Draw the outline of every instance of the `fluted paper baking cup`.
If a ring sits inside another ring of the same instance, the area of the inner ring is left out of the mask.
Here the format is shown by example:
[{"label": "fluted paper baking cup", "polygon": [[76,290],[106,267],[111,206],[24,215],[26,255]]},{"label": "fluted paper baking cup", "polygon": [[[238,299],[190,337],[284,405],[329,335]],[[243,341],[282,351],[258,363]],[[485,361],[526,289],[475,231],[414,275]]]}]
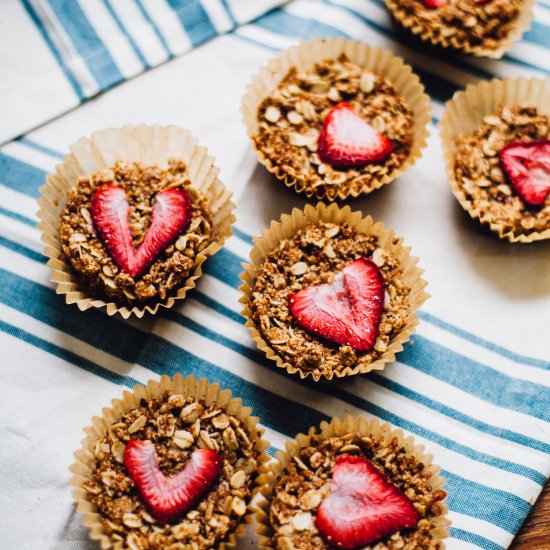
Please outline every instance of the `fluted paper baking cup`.
[{"label": "fluted paper baking cup", "polygon": [[457,92],[447,104],[439,126],[446,169],[452,192],[461,205],[473,219],[477,219],[500,237],[511,242],[529,243],[550,238],[550,228],[543,231],[528,233],[515,233],[501,222],[496,221],[481,213],[466,196],[456,181],[454,168],[457,143],[463,138],[473,134],[482,122],[485,116],[496,112],[499,105],[511,106],[518,105],[534,105],[545,113],[550,113],[550,78],[540,79],[510,78],[502,80],[483,81],[477,84],[470,85],[463,91]]},{"label": "fluted paper baking cup", "polygon": [[354,367],[347,367],[340,371],[333,372],[329,379],[333,376],[340,378],[369,372],[373,370],[382,370],[387,363],[394,361],[396,355],[413,334],[418,323],[417,311],[429,296],[425,289],[427,283],[421,277],[423,270],[417,267],[417,258],[410,255],[410,248],[403,246],[401,238],[397,238],[392,230],[385,229],[381,222],[375,223],[370,216],[364,217],[360,211],[353,212],[349,206],[341,208],[334,203],[328,206],[319,202],[317,206],[307,205],[304,210],[294,209],[291,214],[282,214],[280,221],[272,221],[270,228],[262,231],[261,236],[254,239],[254,246],[250,254],[250,264],[243,264],[244,271],[239,275],[243,282],[239,289],[242,295],[239,301],[243,306],[241,313],[246,319],[246,326],[259,349],[280,368],[286,369],[290,374],[298,374],[302,379],[311,375],[316,382],[321,378],[321,374],[303,370],[292,365],[279,356],[264,338],[252,318],[250,306],[254,286],[258,272],[269,253],[275,249],[282,240],[291,238],[300,230],[311,224],[322,223],[347,224],[363,234],[377,236],[378,246],[399,260],[402,270],[402,282],[410,287],[408,298],[408,316],[406,324],[390,341],[387,348],[377,360],[367,365],[358,365]]},{"label": "fluted paper baking cup", "polygon": [[[122,542],[112,540],[101,522],[102,518],[95,506],[87,498],[88,493],[84,487],[84,483],[91,480],[95,465],[94,449],[97,441],[101,439],[109,427],[120,420],[123,415],[140,406],[140,401],[161,398],[168,391],[188,397],[192,397],[208,406],[214,404],[228,414],[234,416],[244,424],[247,433],[254,442],[259,455],[258,460],[259,466],[271,459],[265,451],[269,447],[269,443],[261,437],[264,431],[258,428],[259,418],[251,416],[252,408],[242,406],[241,399],[232,397],[231,390],[221,390],[218,383],[211,384],[206,378],[198,380],[191,376],[185,378],[178,374],[173,379],[164,374],[158,381],[150,380],[145,386],[136,385],[133,391],[124,391],[120,399],[113,399],[110,408],[103,408],[101,416],[92,417],[92,425],[84,430],[87,435],[80,448],[74,455],[75,461],[70,470],[73,474],[69,482],[73,489],[73,493],[78,512],[84,514],[84,525],[88,528],[90,538],[98,542],[103,550],[112,548],[122,549]],[[245,518],[243,517],[236,530],[228,535],[226,539],[217,548],[228,550],[236,548],[237,541],[245,532]],[[256,478],[253,494],[259,490],[259,484]],[[249,501],[248,506],[250,511],[251,505]]]},{"label": "fluted paper baking cup", "polygon": [[535,0],[525,0],[521,8],[517,20],[505,39],[500,42],[497,48],[488,48],[481,45],[471,45],[468,41],[462,40],[458,40],[456,36],[451,36],[447,37],[440,34],[434,35],[433,30],[424,26],[419,24],[403,7],[399,0],[385,0],[386,5],[396,20],[407,30],[422,40],[430,43],[435,46],[454,49],[458,51],[478,57],[487,57],[496,59],[501,58],[504,54],[512,49],[515,42],[519,41],[525,32],[530,28],[533,17],[533,9],[535,4]]},{"label": "fluted paper baking cup", "polygon": [[[254,76],[242,99],[241,109],[245,126],[258,159],[265,167],[288,187],[304,193],[309,197],[314,195],[318,199],[332,200],[336,198],[343,200],[349,196],[356,197],[373,191],[394,180],[412,166],[420,156],[429,134],[428,127],[430,120],[430,102],[418,77],[404,61],[389,51],[352,40],[347,40],[342,37],[336,38],[328,37],[304,42],[278,54]],[[312,68],[314,64],[329,59],[335,59],[343,53],[354,63],[363,68],[386,77],[395,87],[398,93],[405,101],[408,107],[413,113],[413,140],[410,154],[399,167],[379,179],[360,189],[339,189],[335,197],[328,197],[325,190],[319,188],[316,192],[307,189],[294,177],[267,157],[256,147],[253,138],[259,132],[257,113],[259,104],[272,93],[291,68],[295,67],[302,71]]]},{"label": "fluted paper baking cup", "polygon": [[[39,200],[39,228],[42,232],[42,240],[46,245],[44,253],[48,258],[48,266],[54,271],[50,279],[57,284],[56,293],[65,295],[67,304],[75,303],[82,312],[92,307],[105,308],[108,315],[120,314],[124,319],[134,315],[141,318],[146,313],[155,314],[160,307],[169,308],[184,297],[189,290],[195,287],[196,281],[202,274],[202,263],[220,249],[228,237],[232,235],[231,225],[235,220],[233,213],[234,205],[231,201],[231,193],[218,178],[218,169],[204,147],[200,147],[189,131],[172,126],[167,127],[142,125],[136,126],[127,125],[121,128],[107,129],[95,132],[89,137],[83,137],[69,147],[70,153],[66,155],[62,164],[57,165],[54,173],[48,175]],[[170,158],[180,159],[186,163],[192,185],[207,201],[211,210],[214,233],[211,244],[197,255],[190,276],[176,292],[161,301],[130,307],[90,296],[85,285],[79,281],[62,249],[59,236],[62,212],[66,204],[67,192],[77,184],[78,179],[97,171],[110,168],[118,161],[138,162],[147,165],[165,165]]]},{"label": "fluted paper baking cup", "polygon": [[264,548],[271,548],[270,539],[275,534],[270,524],[269,511],[274,485],[294,458],[299,456],[300,450],[311,445],[312,440],[320,441],[335,437],[355,433],[370,437],[374,440],[389,443],[394,437],[406,450],[407,454],[415,457],[421,461],[430,474],[429,482],[432,495],[436,490],[445,492],[445,498],[436,502],[433,506],[434,526],[430,533],[434,542],[439,540],[440,548],[444,548],[443,539],[449,536],[447,528],[451,523],[447,516],[448,510],[445,500],[447,494],[443,487],[445,482],[444,478],[439,475],[440,467],[432,463],[432,455],[425,453],[424,445],[416,444],[412,435],[406,436],[401,429],[393,429],[389,423],[381,423],[375,418],[357,417],[347,416],[342,419],[334,417],[330,422],[322,422],[319,427],[311,427],[307,434],[298,434],[295,439],[288,442],[285,451],[279,451],[276,455],[276,460],[262,465],[258,482],[260,486],[260,496],[255,505],[256,531],[259,537],[259,547]]}]

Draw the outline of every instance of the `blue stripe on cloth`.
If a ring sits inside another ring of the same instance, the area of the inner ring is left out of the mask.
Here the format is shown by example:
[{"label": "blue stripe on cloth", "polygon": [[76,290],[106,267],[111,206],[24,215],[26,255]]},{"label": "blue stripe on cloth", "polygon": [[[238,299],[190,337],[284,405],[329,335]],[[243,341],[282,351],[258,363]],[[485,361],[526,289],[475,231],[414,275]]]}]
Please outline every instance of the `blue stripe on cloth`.
[{"label": "blue stripe on cloth", "polygon": [[539,360],[515,353],[500,346],[477,336],[445,321],[429,313],[422,311],[418,313],[420,318],[429,322],[448,332],[455,334],[469,341],[492,351],[515,362],[521,363],[546,370],[550,370],[550,361]]},{"label": "blue stripe on cloth", "polygon": [[15,141],[41,152],[46,154],[59,160],[63,160],[64,157],[63,154],[49,147],[34,141],[25,136],[21,136],[15,140]]},{"label": "blue stripe on cloth", "polygon": [[71,40],[76,50],[84,61],[102,91],[124,80],[123,76],[104,45],[89,22],[77,1],[71,0],[47,0],[63,28]]},{"label": "blue stripe on cloth", "polygon": [[84,100],[85,96],[80,85],[72,73],[67,66],[61,54],[47,32],[29,0],[21,0],[22,4],[44,40],[61,68],[74,91],[80,101]]},{"label": "blue stripe on cloth", "polygon": [[192,42],[194,47],[217,35],[217,32],[210,20],[207,13],[199,0],[167,0],[168,3],[176,13],[181,23]]},{"label": "blue stripe on cloth", "polygon": [[529,512],[531,505],[516,495],[507,491],[495,489],[473,482],[466,480],[462,477],[442,469],[441,474],[446,480],[446,485],[456,488],[448,493],[447,504],[459,513],[465,513],[473,517],[490,522],[513,534],[520,528],[524,518]]},{"label": "blue stripe on cloth", "polygon": [[235,17],[229,5],[228,0],[221,0],[221,2],[224,8],[232,23],[233,28],[235,28],[238,26],[238,22]]},{"label": "blue stripe on cloth", "polygon": [[46,341],[26,331],[0,320],[0,330],[32,345],[72,364],[114,383],[132,387],[138,382],[134,379],[126,376],[122,376],[105,369],[94,363],[66,349]]},{"label": "blue stripe on cloth", "polygon": [[[266,425],[288,436],[316,424],[327,416],[314,410],[263,389],[207,361],[200,359],[192,354],[151,333],[147,334],[117,319],[108,318],[97,310],[79,312],[76,308],[60,303],[54,291],[0,269],[5,285],[4,291],[0,296],[0,301],[10,307],[15,307],[22,312],[101,349],[108,349],[110,353],[126,361],[137,363],[159,374],[173,375],[180,372],[201,377],[206,375],[219,381],[222,386],[231,389],[255,409]],[[450,472],[444,472],[447,482],[447,490],[454,496],[453,507],[456,511],[490,522],[506,530],[516,529],[530,505],[518,497],[505,491],[490,488],[468,480]],[[276,415],[272,412],[278,410],[293,411],[293,414]],[[471,506],[470,497],[476,499],[476,506]]]},{"label": "blue stripe on cloth", "polygon": [[[548,421],[550,421],[550,398],[548,388],[534,383],[510,377],[465,356],[459,354],[419,335],[415,335],[412,340],[413,344],[407,345],[399,357],[399,361],[459,388],[488,402]],[[529,402],[524,399],[526,395],[530,396]]]},{"label": "blue stripe on cloth", "polygon": [[141,2],[141,0],[135,0],[136,5],[144,18],[148,23],[150,25],[162,46],[168,55],[168,59],[173,59],[174,55],[167,42],[164,36]]},{"label": "blue stripe on cloth", "polygon": [[0,206],[0,213],[6,216],[23,223],[31,227],[35,228],[38,222],[37,220],[32,220],[27,217],[12,211],[4,208]]},{"label": "blue stripe on cloth", "polygon": [[[367,379],[381,386],[394,392],[409,398],[414,401],[422,404],[431,409],[476,429],[503,439],[550,454],[550,444],[532,438],[510,430],[493,426],[435,400],[425,396],[379,374],[375,373],[370,373]],[[538,472],[533,471],[527,476],[542,485],[546,482],[546,477]]]},{"label": "blue stripe on cloth", "polygon": [[45,171],[0,152],[0,183],[17,191],[22,192],[36,198],[40,195],[38,188],[45,183],[46,175]]},{"label": "blue stripe on cloth", "polygon": [[531,24],[531,28],[523,34],[523,40],[531,42],[546,48],[550,47],[550,29],[548,26],[541,23],[535,20],[533,20]]},{"label": "blue stripe on cloth", "polygon": [[141,63],[143,68],[149,69],[150,67],[142,52],[133,39],[130,33],[126,29],[115,11],[112,6],[110,0],[103,0],[103,4],[104,4],[107,10],[113,19],[115,23],[130,45],[132,49]]},{"label": "blue stripe on cloth", "polygon": [[489,550],[500,550],[506,548],[480,535],[472,533],[468,531],[454,527],[451,525],[448,529],[451,537],[476,545],[484,549]]},{"label": "blue stripe on cloth", "polygon": [[37,262],[46,263],[47,258],[41,254],[22,245],[9,240],[2,236],[0,236],[0,245],[13,251],[19,254],[21,254]]}]

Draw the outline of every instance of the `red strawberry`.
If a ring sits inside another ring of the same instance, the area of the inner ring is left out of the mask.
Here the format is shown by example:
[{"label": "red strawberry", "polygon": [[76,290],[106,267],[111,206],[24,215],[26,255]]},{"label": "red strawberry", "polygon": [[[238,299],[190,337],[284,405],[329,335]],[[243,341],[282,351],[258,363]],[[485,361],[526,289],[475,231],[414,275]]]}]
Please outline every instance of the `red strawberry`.
[{"label": "red strawberry", "polygon": [[355,112],[350,104],[346,102],[341,102],[330,110],[325,119],[318,141],[318,155],[322,161],[336,168],[357,168],[369,163],[374,163],[384,160],[391,152],[393,148],[391,142],[373,128]]},{"label": "red strawberry", "polygon": [[[422,0],[422,1],[426,7],[433,8],[439,8],[445,6],[448,2],[448,0]],[[481,1],[485,1],[487,0],[483,0]],[[473,0],[476,1],[478,0]]]},{"label": "red strawberry", "polygon": [[216,480],[222,467],[222,460],[219,454],[209,449],[198,449],[193,452],[189,461],[183,470],[174,477],[167,479],[159,469],[158,458],[154,444],[150,441],[140,441],[132,439],[126,446],[124,454],[124,464],[129,474],[139,491],[150,513],[161,523],[168,523],[173,521],[195,505]]},{"label": "red strawberry", "polygon": [[375,541],[404,529],[415,526],[420,518],[410,500],[395,486],[387,481],[371,462],[365,458],[349,455],[341,455],[334,466],[331,483],[331,492],[318,508],[315,526],[328,543],[339,548],[354,549],[369,545]]},{"label": "red strawberry", "polygon": [[140,247],[136,249],[133,245],[128,220],[129,206],[125,191],[120,187],[108,183],[98,188],[93,195],[91,213],[94,224],[113,260],[122,271],[134,277],[138,276],[143,273],[166,247],[170,245],[187,226],[191,218],[190,200],[188,195],[185,191],[176,189],[167,189],[157,193],[152,215],[152,223]]},{"label": "red strawberry", "polygon": [[524,202],[532,206],[543,206],[550,192],[550,140],[542,139],[524,142],[514,142],[509,144],[501,150],[499,154],[502,167],[515,191],[520,195]]},{"label": "red strawberry", "polygon": [[332,283],[308,287],[290,296],[289,310],[298,324],[306,330],[326,339],[342,345],[349,345],[357,351],[368,351],[373,348],[377,338],[384,299],[384,281],[378,268],[371,260],[360,258],[347,266],[343,271],[334,277]]}]

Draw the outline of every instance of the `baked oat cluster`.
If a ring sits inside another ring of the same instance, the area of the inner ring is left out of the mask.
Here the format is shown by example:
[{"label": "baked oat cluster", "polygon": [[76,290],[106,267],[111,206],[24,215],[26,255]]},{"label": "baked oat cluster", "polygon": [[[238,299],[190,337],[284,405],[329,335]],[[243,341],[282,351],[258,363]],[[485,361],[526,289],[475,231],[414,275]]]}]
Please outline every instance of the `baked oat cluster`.
[{"label": "baked oat cluster", "polygon": [[[267,256],[257,275],[250,304],[251,317],[261,335],[272,349],[287,362],[305,372],[311,372],[316,379],[321,375],[329,377],[345,368],[370,364],[379,358],[387,348],[392,339],[406,324],[409,318],[408,297],[410,289],[402,280],[403,271],[399,261],[380,247],[376,236],[361,234],[354,228],[346,224],[319,223],[298,231],[292,239],[282,240],[277,248]],[[379,268],[385,283],[385,294],[383,311],[377,340],[372,351],[358,352],[348,345],[342,345],[322,340],[299,326],[289,311],[290,296],[306,287],[328,283],[349,264],[362,257],[370,259]]]},{"label": "baked oat cluster", "polygon": [[[164,299],[183,285],[193,270],[196,256],[210,244],[213,231],[209,206],[204,198],[192,185],[189,179],[186,164],[180,160],[172,159],[165,168],[129,162],[118,162],[109,170],[102,170],[80,179],[75,188],[69,190],[67,202],[63,211],[60,229],[60,237],[62,248],[76,274],[94,296],[123,304],[132,305]],[[135,277],[121,271],[113,260],[95,229],[91,213],[92,199],[96,190],[104,184],[113,184],[124,189],[130,206],[129,221],[133,244],[136,248],[141,244],[151,224],[151,215],[157,193],[165,189],[181,189],[186,191],[191,199],[192,216],[188,227],[175,242],[163,250],[143,275]]]},{"label": "baked oat cluster", "polygon": [[319,440],[312,437],[311,446],[302,448],[298,456],[294,456],[291,462],[275,483],[269,509],[270,524],[274,532],[270,546],[279,550],[318,550],[330,548],[315,526],[316,513],[321,503],[331,491],[330,482],[335,463],[339,457],[345,454],[358,456],[371,461],[390,483],[398,487],[412,503],[420,518],[415,528],[400,531],[382,539],[373,546],[367,546],[376,550],[419,549],[441,549],[441,543],[432,539],[430,532],[435,526],[435,518],[440,514],[435,504],[445,498],[444,491],[432,489],[429,483],[432,474],[417,457],[409,454],[395,436],[390,442],[356,433]]},{"label": "baked oat cluster", "polygon": [[[236,526],[246,512],[257,470],[259,454],[253,442],[258,434],[248,434],[247,428],[239,419],[212,405],[208,406],[192,398],[166,392],[162,398],[141,402],[139,407],[126,414],[116,423],[110,426],[102,439],[98,440],[94,450],[95,466],[91,480],[83,483],[89,499],[98,509],[104,528],[114,542],[123,542],[126,548],[133,550],[155,549],[176,550],[190,549],[195,550],[217,547]],[[203,499],[173,525],[161,525],[148,512],[133,482],[123,464],[125,446],[131,438],[138,440],[149,440],[154,444],[162,473],[167,477],[177,475],[188,462],[193,451],[200,448],[205,448],[218,452],[223,462],[220,476]]]},{"label": "baked oat cluster", "polygon": [[523,201],[510,184],[501,166],[499,151],[509,143],[549,138],[550,114],[541,113],[535,106],[500,106],[495,114],[485,116],[483,122],[473,135],[466,137],[458,142],[455,157],[454,171],[457,184],[473,207],[480,211],[480,217],[504,227],[508,231],[512,231],[516,234],[529,234],[550,228],[550,199],[547,199],[545,205],[539,208],[531,206]]},{"label": "baked oat cluster", "polygon": [[472,46],[478,46],[488,49],[497,49],[507,37],[516,23],[525,0],[490,0],[483,2],[477,2],[473,0],[450,0],[444,5],[436,8],[426,6],[423,0],[398,0],[399,7],[413,23],[414,26],[430,33],[431,37],[436,41],[440,37],[445,41],[451,40]]},{"label": "baked oat cluster", "polygon": [[[383,76],[366,70],[354,64],[343,53],[338,59],[319,62],[309,71],[300,71],[293,67],[282,80],[274,92],[260,104],[257,114],[259,129],[253,139],[258,150],[285,175],[286,181],[294,183],[299,191],[304,191],[309,195],[315,194],[319,198],[326,197],[333,200],[340,191],[368,192],[374,188],[374,184],[400,167],[409,155],[413,139],[413,115],[393,85]],[[367,164],[360,168],[337,169],[321,161],[317,153],[319,136],[325,118],[330,109],[343,101],[349,102],[355,111],[375,129],[392,142],[393,150],[383,162]]]}]

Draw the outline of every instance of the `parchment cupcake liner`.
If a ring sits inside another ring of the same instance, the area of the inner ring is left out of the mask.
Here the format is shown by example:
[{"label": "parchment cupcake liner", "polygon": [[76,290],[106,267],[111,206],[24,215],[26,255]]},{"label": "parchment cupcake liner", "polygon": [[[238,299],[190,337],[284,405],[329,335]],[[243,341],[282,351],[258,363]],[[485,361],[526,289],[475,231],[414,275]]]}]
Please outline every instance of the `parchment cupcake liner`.
[{"label": "parchment cupcake liner", "polygon": [[304,42],[280,53],[261,69],[248,86],[241,105],[243,118],[251,143],[260,163],[265,167],[288,187],[304,193],[309,197],[314,196],[318,199],[333,200],[325,196],[327,191],[320,189],[316,191],[306,190],[299,181],[267,157],[256,147],[252,138],[258,133],[257,111],[260,103],[276,89],[279,83],[293,66],[301,70],[312,68],[315,63],[328,59],[334,59],[344,52],[350,61],[366,69],[384,76],[393,84],[414,115],[413,141],[410,153],[401,166],[359,190],[353,189],[339,189],[336,198],[341,200],[369,193],[393,181],[413,165],[420,156],[429,134],[428,125],[430,119],[430,102],[418,77],[402,59],[395,56],[392,52],[341,37],[337,38],[328,37]]},{"label": "parchment cupcake liner", "polygon": [[550,78],[542,79],[508,78],[510,79],[485,81],[467,86],[466,90],[455,93],[454,97],[446,103],[445,110],[439,125],[445,163],[450,185],[454,196],[473,219],[478,219],[482,225],[487,226],[501,238],[514,242],[526,243],[550,238],[550,228],[541,232],[533,232],[529,234],[515,233],[503,224],[492,220],[477,209],[460,188],[455,178],[454,167],[457,142],[475,132],[486,115],[495,113],[499,105],[534,105],[546,112],[550,112]]},{"label": "parchment cupcake liner", "polygon": [[[269,509],[275,483],[295,456],[298,456],[301,449],[310,446],[312,440],[321,441],[336,436],[342,436],[352,433],[359,433],[380,441],[389,443],[393,438],[397,438],[398,442],[405,447],[407,453],[418,458],[425,466],[431,474],[429,481],[432,495],[435,491],[442,491],[446,492],[443,488],[445,479],[439,475],[440,467],[432,463],[432,455],[425,453],[424,446],[415,443],[413,436],[406,436],[401,429],[393,429],[389,423],[381,423],[375,418],[357,417],[347,416],[342,419],[334,418],[330,422],[322,422],[319,427],[311,427],[307,434],[298,434],[295,439],[288,442],[285,451],[279,451],[276,455],[276,460],[262,465],[258,482],[260,486],[259,497],[255,504],[256,533],[259,537],[259,547],[264,548],[271,548],[270,539],[274,533],[269,521]],[[434,504],[434,520],[435,526],[430,532],[434,541],[441,541],[450,535],[446,528],[451,522],[447,517],[448,509],[444,499]],[[440,547],[445,548],[442,541]]]},{"label": "parchment cupcake liner", "polygon": [[[124,319],[134,315],[140,318],[147,312],[155,315],[160,307],[169,308],[184,297],[189,290],[195,287],[196,281],[202,274],[202,263],[220,249],[228,237],[232,235],[231,225],[234,221],[232,195],[218,178],[218,169],[204,147],[199,146],[189,131],[172,126],[167,127],[142,125],[136,126],[128,125],[121,128],[107,129],[95,132],[89,137],[83,137],[69,147],[70,153],[66,155],[62,164],[57,165],[54,173],[47,176],[46,183],[40,190],[42,195],[39,200],[39,228],[42,232],[42,240],[46,245],[44,253],[49,259],[47,265],[53,270],[51,281],[57,283],[56,293],[65,295],[67,304],[75,303],[83,311],[92,307],[105,308],[108,315],[120,314]],[[161,301],[131,307],[90,296],[85,284],[81,283],[62,250],[59,237],[61,214],[65,206],[68,190],[77,184],[78,179],[99,170],[111,168],[117,160],[134,161],[149,165],[164,166],[169,158],[179,158],[187,164],[192,186],[203,194],[211,208],[214,232],[213,239],[209,246],[196,256],[194,267],[185,283],[172,295]]]},{"label": "parchment cupcake liner", "polygon": [[239,288],[242,294],[239,300],[243,307],[241,313],[246,319],[246,325],[258,348],[266,354],[267,358],[275,362],[277,367],[285,369],[291,374],[297,373],[302,379],[312,376],[316,382],[321,378],[321,374],[303,370],[292,365],[279,356],[262,336],[251,317],[250,303],[252,299],[252,292],[258,272],[269,253],[276,248],[281,241],[292,237],[298,231],[310,224],[321,223],[348,224],[362,234],[378,236],[379,246],[390,254],[398,259],[403,269],[402,281],[411,288],[408,296],[409,316],[406,324],[390,342],[385,352],[375,361],[370,364],[346,368],[323,377],[329,379],[334,376],[341,378],[357,374],[362,374],[375,370],[382,370],[387,363],[394,361],[396,354],[403,349],[403,345],[409,340],[419,322],[416,312],[429,296],[425,289],[427,282],[420,277],[424,270],[417,267],[418,259],[410,255],[410,248],[402,245],[402,239],[397,239],[393,231],[384,229],[382,222],[375,223],[369,215],[365,219],[360,211],[353,212],[349,206],[340,208],[335,202],[328,206],[319,202],[316,206],[308,205],[302,210],[295,208],[291,214],[282,214],[280,221],[272,221],[270,228],[262,231],[261,236],[254,239],[254,246],[250,254],[250,264],[243,264],[244,271],[239,276],[243,282]]},{"label": "parchment cupcake liner", "polygon": [[498,48],[492,49],[481,46],[470,45],[466,40],[458,40],[456,36],[446,37],[439,35],[434,35],[432,30],[418,24],[411,15],[404,10],[400,0],[385,0],[386,5],[396,20],[405,28],[410,32],[422,40],[430,43],[435,46],[450,48],[471,55],[478,57],[487,57],[496,59],[500,58],[507,52],[513,48],[515,42],[519,41],[525,32],[530,28],[533,17],[533,9],[535,4],[535,0],[525,0],[515,24],[505,39],[501,41]]},{"label": "parchment cupcake liner", "polygon": [[[82,485],[91,479],[95,465],[94,450],[97,441],[102,438],[108,427],[119,420],[122,416],[138,406],[142,399],[148,400],[162,397],[165,391],[171,391],[176,394],[192,397],[203,402],[208,406],[214,403],[228,414],[236,417],[245,425],[247,433],[255,442],[255,448],[259,454],[258,460],[259,466],[271,459],[265,451],[270,444],[257,433],[258,418],[251,416],[252,408],[242,406],[241,398],[233,398],[231,390],[221,390],[218,383],[211,384],[206,378],[196,380],[194,376],[184,377],[178,373],[173,379],[164,374],[159,381],[149,380],[145,386],[136,385],[133,391],[125,390],[120,399],[113,399],[110,408],[103,408],[101,416],[92,417],[92,425],[84,429],[87,436],[82,441],[81,447],[74,455],[75,463],[69,468],[73,475],[68,483],[72,486],[74,499],[77,505],[77,511],[84,515],[84,525],[88,528],[90,539],[99,541],[101,549],[122,548],[122,542],[113,542],[101,523],[101,517],[96,508],[87,498],[88,493]],[[223,550],[236,548],[237,540],[244,534],[246,522],[244,516],[235,531],[228,535],[227,539],[217,547]],[[260,489],[257,478],[253,490],[253,495]],[[249,511],[251,508],[252,498],[248,504]]]}]

